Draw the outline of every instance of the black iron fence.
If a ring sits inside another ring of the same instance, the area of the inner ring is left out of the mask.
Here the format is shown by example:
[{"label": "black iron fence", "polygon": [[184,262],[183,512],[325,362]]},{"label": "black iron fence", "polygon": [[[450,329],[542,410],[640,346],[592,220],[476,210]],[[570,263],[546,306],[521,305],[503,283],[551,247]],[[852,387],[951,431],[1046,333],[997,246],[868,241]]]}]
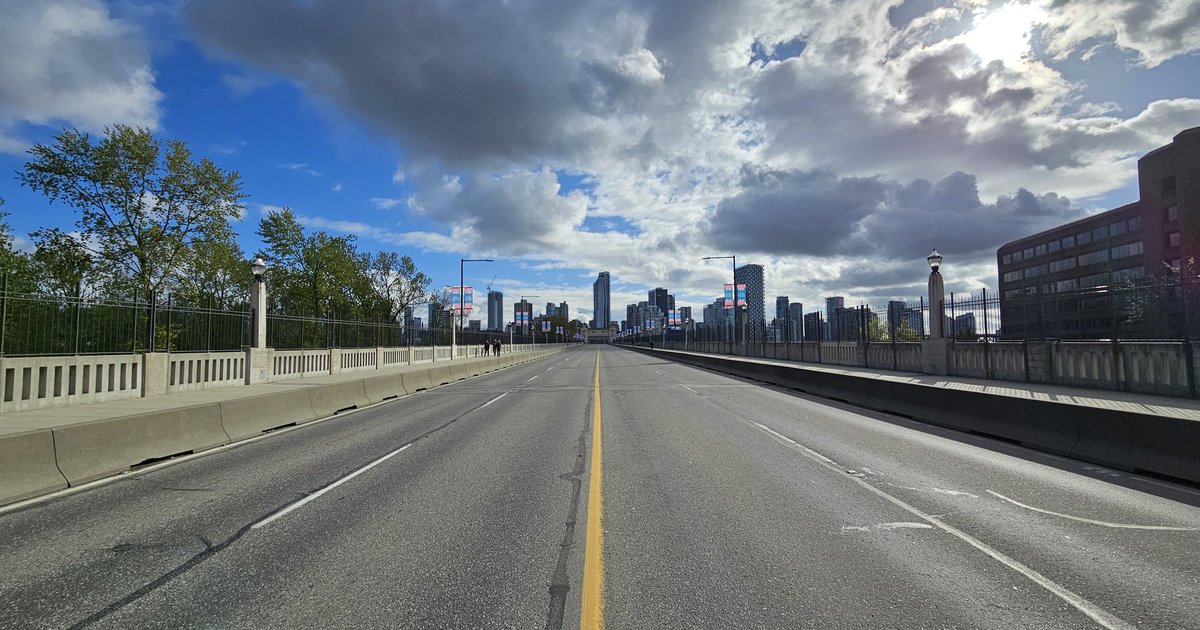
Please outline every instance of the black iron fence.
[{"label": "black iron fence", "polygon": [[[248,309],[236,310],[212,308],[183,302],[170,295],[165,300],[129,301],[62,297],[6,292],[0,284],[0,356],[30,356],[151,352],[212,352],[240,350],[252,344],[253,312]],[[455,336],[449,328],[407,327],[400,323],[373,322],[267,314],[267,346],[282,350],[298,349],[427,346],[449,346],[453,341],[462,346],[483,346],[484,342],[499,341],[503,344],[565,343],[571,340],[566,335],[472,330],[459,330]]]}]

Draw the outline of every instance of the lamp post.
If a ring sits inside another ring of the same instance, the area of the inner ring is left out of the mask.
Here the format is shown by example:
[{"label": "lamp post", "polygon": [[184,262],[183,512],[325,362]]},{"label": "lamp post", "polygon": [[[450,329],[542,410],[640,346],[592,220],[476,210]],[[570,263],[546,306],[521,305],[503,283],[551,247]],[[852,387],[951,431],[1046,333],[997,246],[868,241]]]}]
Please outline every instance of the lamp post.
[{"label": "lamp post", "polygon": [[944,298],[943,280],[939,270],[943,258],[935,248],[927,258],[931,271],[928,281],[928,287],[930,310],[930,339],[944,338],[944,318],[942,313]]},{"label": "lamp post", "polygon": [[[491,259],[466,259],[460,258],[460,285],[458,311],[459,311],[458,324],[457,328],[462,328],[465,308],[464,266],[466,262],[495,262]],[[452,322],[452,347],[451,358],[454,359],[456,354],[456,332],[455,327]]]},{"label": "lamp post", "polygon": [[254,278],[251,300],[253,307],[253,336],[251,346],[256,349],[266,349],[266,304],[265,273],[267,269],[266,263],[260,255],[251,262],[251,268]]},{"label": "lamp post", "polygon": [[736,278],[736,255],[731,255],[727,256],[710,256],[702,258],[702,260],[732,259],[732,287],[733,309],[734,315],[733,336],[733,343],[737,343],[738,331],[737,285]]}]

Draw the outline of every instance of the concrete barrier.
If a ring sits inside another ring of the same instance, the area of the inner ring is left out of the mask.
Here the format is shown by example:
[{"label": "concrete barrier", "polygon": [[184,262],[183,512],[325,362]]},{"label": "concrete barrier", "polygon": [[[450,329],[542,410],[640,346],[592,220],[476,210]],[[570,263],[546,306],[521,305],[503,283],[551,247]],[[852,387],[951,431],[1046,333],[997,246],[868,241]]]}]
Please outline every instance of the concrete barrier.
[{"label": "concrete barrier", "polygon": [[907,416],[922,421],[1018,443],[1032,448],[1121,469],[1153,473],[1200,483],[1200,422],[1115,409],[1103,409],[1048,400],[941,387],[876,376],[857,375],[798,366],[766,365],[745,359],[655,351],[654,356],[785,387],[871,409]]},{"label": "concrete barrier", "polygon": [[76,485],[122,472],[140,463],[189,452],[197,452],[229,443],[229,438],[223,429],[220,406],[217,402],[186,407],[94,421],[53,429],[56,459],[59,468],[70,485]]},{"label": "concrete barrier", "polygon": [[53,433],[48,428],[0,434],[0,506],[68,487],[67,481],[58,468],[56,464]]},{"label": "concrete barrier", "polygon": [[407,395],[411,393],[406,387],[401,373],[394,373],[365,378],[363,382],[366,396],[371,403],[378,403],[388,399]]},{"label": "concrete barrier", "polygon": [[459,380],[453,376],[447,362],[430,365],[427,371],[429,379],[433,387],[448,384]]},{"label": "concrete barrier", "polygon": [[366,394],[363,380],[359,379],[344,382],[309,386],[305,388],[308,394],[311,407],[318,418],[334,415],[339,411],[366,406],[371,403]]},{"label": "concrete barrier", "polygon": [[219,402],[223,427],[231,441],[239,441],[260,435],[265,431],[293,424],[300,424],[314,420],[318,417],[312,408],[308,392],[301,389],[288,388],[281,391]]},{"label": "concrete barrier", "polygon": [[403,382],[407,391],[411,393],[416,393],[419,391],[431,389],[435,386],[430,379],[430,372],[426,369],[419,369],[403,373]]}]

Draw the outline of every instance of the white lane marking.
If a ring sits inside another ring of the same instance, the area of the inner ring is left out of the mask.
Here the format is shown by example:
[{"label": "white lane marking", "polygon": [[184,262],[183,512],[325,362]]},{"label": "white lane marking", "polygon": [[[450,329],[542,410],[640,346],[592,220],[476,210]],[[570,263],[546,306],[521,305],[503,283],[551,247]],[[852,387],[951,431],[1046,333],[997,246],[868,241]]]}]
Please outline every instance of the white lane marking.
[{"label": "white lane marking", "polygon": [[989,489],[988,493],[1001,499],[1023,508],[1036,512],[1081,522],[1112,528],[1163,531],[1198,531],[1196,527],[1185,527],[1127,524],[1102,521],[1060,513],[1036,507],[1022,503],[993,491]]},{"label": "white lane marking", "polygon": [[410,447],[413,443],[409,443],[376,460],[304,498],[280,510],[250,527],[256,529],[263,527],[316,499],[359,475],[384,462]]},{"label": "white lane marking", "polygon": [[533,380],[534,380],[540,376],[540,374],[538,375],[536,375],[526,380],[528,381],[525,382],[529,382]]},{"label": "white lane marking", "polygon": [[785,436],[776,432],[769,428],[758,423],[753,423],[761,429],[769,433],[778,439],[790,445],[796,446],[807,454],[821,461],[830,466],[836,467],[836,462],[813,450],[808,448]]},{"label": "white lane marking", "polygon": [[655,372],[661,376],[665,376],[662,372],[658,370],[654,370]]},{"label": "white lane marking", "polygon": [[760,424],[751,422],[770,434],[794,444],[808,456],[823,462],[828,467],[873,493],[938,528],[956,537],[1015,571],[1020,573],[1066,602],[1108,630],[1136,630],[1136,628],[1079,595],[1044,576],[1035,570],[1006,555],[968,534],[942,521],[938,517],[927,514],[915,507],[891,495],[870,483],[858,477],[847,475],[828,458]]},{"label": "white lane marking", "polygon": [[933,529],[932,525],[926,523],[906,522],[893,522],[891,523],[880,523],[869,526],[844,526],[841,528],[843,532],[850,531],[857,531],[868,532],[873,528],[878,530],[891,531],[899,529]]},{"label": "white lane marking", "polygon": [[[355,471],[325,487],[302,499],[282,509],[253,525],[250,529],[257,529],[263,527],[314,500],[359,475],[384,462],[412,446],[414,442],[410,442]],[[472,411],[478,411],[492,404],[507,395],[508,391],[495,397]]]},{"label": "white lane marking", "polygon": [[887,486],[919,492],[930,492],[955,496],[965,496],[978,499],[979,495],[967,492],[937,488],[936,487],[922,488],[912,487],[899,485],[885,482]]},{"label": "white lane marking", "polygon": [[695,394],[699,395],[701,394],[697,391],[686,385],[680,385],[680,386],[685,389]]},{"label": "white lane marking", "polygon": [[555,366],[551,366],[547,368],[546,372],[550,371],[550,370],[554,369]]},{"label": "white lane marking", "polygon": [[480,410],[492,404],[507,395],[508,391],[499,395],[485,403],[475,410],[476,411]]}]

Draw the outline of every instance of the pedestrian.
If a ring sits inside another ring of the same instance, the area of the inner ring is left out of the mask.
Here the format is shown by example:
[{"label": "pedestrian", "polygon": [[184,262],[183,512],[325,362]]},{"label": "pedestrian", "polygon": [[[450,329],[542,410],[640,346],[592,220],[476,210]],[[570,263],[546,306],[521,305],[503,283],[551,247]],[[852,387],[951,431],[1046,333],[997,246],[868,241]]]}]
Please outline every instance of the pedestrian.
[{"label": "pedestrian", "polygon": [[494,343],[494,350],[497,356],[501,355],[502,347],[502,343],[498,338]]},{"label": "pedestrian", "polygon": [[480,356],[487,356],[490,351],[490,342],[485,339],[483,343]]}]

